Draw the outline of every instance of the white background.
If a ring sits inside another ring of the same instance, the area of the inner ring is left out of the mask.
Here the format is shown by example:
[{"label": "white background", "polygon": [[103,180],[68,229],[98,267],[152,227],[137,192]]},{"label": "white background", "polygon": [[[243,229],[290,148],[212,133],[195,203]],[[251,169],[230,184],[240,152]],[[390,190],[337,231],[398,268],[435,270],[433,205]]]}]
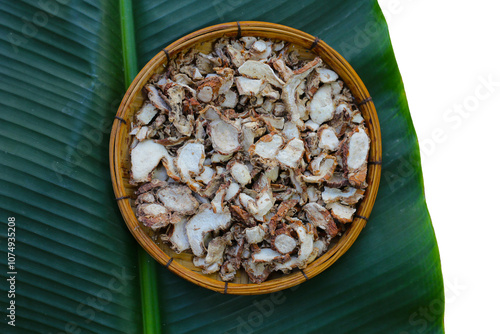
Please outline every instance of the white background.
[{"label": "white background", "polygon": [[446,296],[445,327],[447,333],[500,333],[500,204],[499,188],[500,121],[500,0],[451,1],[410,0],[378,0],[388,22],[392,43],[404,83],[413,121],[419,140],[423,166],[426,199],[440,249]]}]

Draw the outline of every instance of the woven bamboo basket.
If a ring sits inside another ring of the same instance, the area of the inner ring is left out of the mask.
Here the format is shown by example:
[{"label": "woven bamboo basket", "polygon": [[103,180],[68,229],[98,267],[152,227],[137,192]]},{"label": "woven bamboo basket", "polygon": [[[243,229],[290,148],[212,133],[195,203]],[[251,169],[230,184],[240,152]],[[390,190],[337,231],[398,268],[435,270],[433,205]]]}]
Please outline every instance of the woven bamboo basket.
[{"label": "woven bamboo basket", "polygon": [[[130,231],[142,247],[158,262],[176,274],[200,286],[225,294],[252,295],[269,293],[292,287],[312,278],[326,269],[336,261],[346,252],[356,239],[365,225],[373,207],[377,193],[381,174],[381,138],[379,122],[373,102],[365,86],[348,62],[322,40],[293,28],[271,23],[246,21],[220,24],[199,30],[179,39],[166,47],[147,63],[134,80],[128,89],[121,103],[113,124],[110,140],[110,164],[113,188],[119,208]],[[163,66],[176,57],[180,52],[184,52],[193,47],[202,51],[207,51],[211,41],[221,37],[238,37],[251,36],[278,39],[293,43],[303,59],[313,59],[317,54],[337,73],[351,91],[365,119],[371,140],[371,145],[368,161],[367,188],[364,199],[358,204],[355,219],[337,243],[331,245],[328,251],[309,265],[303,270],[296,270],[287,275],[274,272],[268,280],[260,284],[251,284],[246,274],[241,268],[234,281],[228,283],[221,280],[217,274],[204,275],[199,268],[194,267],[191,254],[177,254],[160,241],[153,241],[153,232],[139,223],[133,210],[136,187],[129,184],[130,157],[129,148],[131,138],[129,134],[131,121],[135,112],[141,107],[145,97],[142,92],[142,88],[151,76],[164,70]]]}]

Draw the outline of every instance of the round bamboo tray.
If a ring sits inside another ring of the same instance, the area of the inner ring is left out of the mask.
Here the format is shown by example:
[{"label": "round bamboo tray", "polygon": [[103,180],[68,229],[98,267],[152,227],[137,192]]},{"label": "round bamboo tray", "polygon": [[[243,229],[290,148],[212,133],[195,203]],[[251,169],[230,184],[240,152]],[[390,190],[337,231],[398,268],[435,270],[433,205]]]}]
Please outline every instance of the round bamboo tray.
[{"label": "round bamboo tray", "polygon": [[[293,28],[271,23],[246,21],[220,24],[199,30],[179,39],[162,50],[140,71],[128,89],[121,103],[113,124],[110,140],[110,165],[113,188],[119,207],[127,226],[140,245],[158,262],[176,274],[200,286],[225,294],[252,295],[269,293],[292,287],[308,280],[325,270],[342,256],[354,242],[365,225],[373,207],[378,190],[381,172],[381,138],[379,122],[373,102],[364,84],[346,60],[320,39]],[[194,47],[202,51],[207,49],[209,42],[221,37],[238,37],[241,36],[252,36],[278,39],[293,43],[304,59],[313,59],[317,54],[337,73],[351,91],[365,119],[371,140],[371,144],[368,162],[367,187],[364,199],[360,202],[354,220],[336,244],[330,245],[330,250],[310,264],[303,270],[296,270],[288,275],[273,273],[268,280],[260,284],[250,283],[246,273],[241,269],[234,281],[228,283],[221,280],[217,274],[204,275],[199,268],[194,267],[191,254],[177,254],[159,241],[155,242],[151,231],[138,222],[134,212],[135,186],[129,185],[130,157],[129,153],[130,135],[130,124],[134,114],[141,106],[144,99],[142,88],[151,76],[164,70],[163,66],[173,59],[179,53]]]}]

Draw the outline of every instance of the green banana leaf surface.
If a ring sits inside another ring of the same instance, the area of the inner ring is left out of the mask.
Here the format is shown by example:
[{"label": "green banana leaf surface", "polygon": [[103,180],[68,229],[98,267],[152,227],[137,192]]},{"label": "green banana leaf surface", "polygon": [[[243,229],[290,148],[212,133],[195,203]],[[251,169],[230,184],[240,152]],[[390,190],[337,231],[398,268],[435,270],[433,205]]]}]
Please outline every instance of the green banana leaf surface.
[{"label": "green banana leaf surface", "polygon": [[[24,0],[0,2],[0,224],[2,270],[0,274],[0,298],[3,315],[0,325],[0,333],[375,333],[443,333],[444,291],[438,248],[425,200],[418,144],[409,111],[402,81],[393,52],[385,20],[376,1],[281,1],[216,0],[202,1],[135,1]],[[116,111],[128,84],[138,70],[165,46],[188,33],[213,24],[239,20],[269,21],[297,28],[320,38],[342,54],[356,70],[373,98],[380,121],[383,143],[382,177],[377,200],[367,225],[355,243],[341,259],[319,275],[299,286],[269,295],[251,296],[233,296],[218,294],[187,282],[138,252],[138,245],[127,229],[115,202],[109,174],[108,151],[109,134]],[[15,244],[8,244],[8,227],[9,217],[15,217]],[[15,327],[8,324],[12,319],[12,299],[15,303]]]}]

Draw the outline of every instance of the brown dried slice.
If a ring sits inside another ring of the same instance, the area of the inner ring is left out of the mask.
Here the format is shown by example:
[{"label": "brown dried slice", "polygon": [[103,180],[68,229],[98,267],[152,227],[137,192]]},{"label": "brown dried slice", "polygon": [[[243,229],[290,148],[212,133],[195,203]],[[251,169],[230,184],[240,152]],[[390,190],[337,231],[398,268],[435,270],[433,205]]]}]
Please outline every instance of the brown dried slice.
[{"label": "brown dried slice", "polygon": [[310,183],[320,183],[325,181],[331,177],[335,168],[337,164],[337,159],[333,156],[329,156],[323,157],[320,155],[314,159],[311,163],[311,165],[317,165],[315,159],[321,159],[321,163],[320,161],[318,169],[315,173],[318,175],[306,175],[308,174],[301,175],[301,179],[305,182]]},{"label": "brown dried slice", "polygon": [[271,235],[274,235],[278,223],[286,216],[288,212],[298,204],[298,200],[288,200],[284,201],[280,204],[276,213],[271,219],[269,223],[269,230]]},{"label": "brown dried slice", "polygon": [[162,203],[164,207],[171,211],[174,211],[182,215],[191,215],[195,213],[199,205],[198,201],[196,200],[191,191],[188,187],[179,185],[170,185],[170,184],[158,190],[157,194],[158,200]]},{"label": "brown dried slice", "polygon": [[240,140],[240,130],[234,125],[224,121],[220,120],[216,120],[209,123],[208,133],[211,139],[214,149],[218,152],[225,155],[231,154],[238,151],[241,147]]},{"label": "brown dried slice", "polygon": [[137,198],[135,202],[136,204],[149,203],[153,203],[157,200],[156,199],[153,193],[148,192],[146,193],[140,194]]},{"label": "brown dried slice", "polygon": [[137,208],[137,214],[138,220],[148,227],[155,231],[167,226],[171,221],[173,217],[175,222],[179,217],[177,216],[172,217],[172,215],[166,208],[161,205],[153,203],[146,204],[140,204]]},{"label": "brown dried slice", "polygon": [[211,203],[213,212],[216,213],[222,213],[224,210],[223,204],[224,202],[228,184],[223,184],[217,191]]},{"label": "brown dried slice", "polygon": [[309,132],[305,138],[304,137],[304,141],[306,145],[307,150],[305,151],[309,152],[310,156],[313,157],[318,155],[322,152],[321,151],[318,146],[319,142],[318,138],[317,133],[313,132]]},{"label": "brown dried slice", "polygon": [[285,83],[280,79],[276,75],[270,66],[262,62],[253,60],[248,60],[242,65],[238,68],[238,72],[243,75],[250,78],[255,79],[261,79],[268,82],[275,87],[282,88]]},{"label": "brown dried slice", "polygon": [[276,158],[280,163],[283,166],[291,168],[297,168],[300,160],[301,160],[305,150],[303,141],[297,138],[293,138],[286,144],[284,148],[280,150]]},{"label": "brown dried slice", "polygon": [[231,180],[227,189],[225,197],[225,201],[230,201],[235,198],[239,193],[241,189],[240,185],[238,183]]},{"label": "brown dried slice", "polygon": [[321,58],[317,57],[315,59],[296,71],[294,71],[294,75],[287,81],[283,88],[282,94],[282,98],[291,116],[291,121],[295,123],[300,128],[304,125],[300,118],[300,114],[296,99],[296,93],[297,89],[302,82],[311,72],[315,68],[319,66],[322,62]]},{"label": "brown dried slice", "polygon": [[223,258],[224,252],[227,246],[231,244],[231,240],[232,238],[231,233],[228,232],[222,236],[217,237],[211,240],[208,245],[207,250],[207,254],[205,260],[206,263],[210,265],[216,263],[220,265],[223,263]]},{"label": "brown dried slice", "polygon": [[203,169],[203,163],[205,159],[204,147],[202,144],[194,142],[188,142],[179,149],[177,153],[177,157],[174,161],[182,181],[188,185],[193,191],[198,191],[201,189],[201,185],[192,178],[193,176],[197,176],[201,174]]},{"label": "brown dried slice", "polygon": [[233,219],[240,221],[244,223],[250,222],[252,219],[250,214],[242,208],[239,206],[235,205],[231,205],[230,208],[230,209]]},{"label": "brown dried slice", "polygon": [[227,52],[229,55],[233,64],[237,67],[239,67],[243,65],[245,61],[245,57],[243,55],[240,50],[238,50],[231,45],[227,45]]},{"label": "brown dried slice", "polygon": [[232,281],[235,277],[238,269],[239,269],[239,265],[238,268],[235,262],[237,261],[232,258],[227,260],[226,260],[221,267],[220,270],[219,274],[222,280],[226,282],[228,281]]},{"label": "brown dried slice", "polygon": [[213,72],[213,67],[215,66],[219,66],[221,65],[216,57],[214,57],[211,55],[207,55],[200,52],[196,54],[196,61],[195,59],[196,66],[199,70],[201,74],[205,75],[209,73]]},{"label": "brown dried slice", "polygon": [[151,174],[163,158],[170,156],[168,152],[164,146],[156,143],[152,140],[144,140],[136,145],[131,152],[131,179],[132,183],[147,182],[151,180]]},{"label": "brown dried slice", "polygon": [[328,207],[331,211],[331,214],[335,219],[341,223],[347,223],[352,222],[354,213],[356,212],[356,208],[351,207],[349,206],[343,205],[337,202],[333,202],[335,203],[328,204],[327,208]]},{"label": "brown dried slice", "polygon": [[194,83],[190,77],[183,73],[180,73],[173,76],[174,82],[181,85],[185,85],[189,86],[190,85],[194,85]]},{"label": "brown dried slice", "polygon": [[324,150],[330,151],[334,151],[335,150],[339,147],[339,141],[336,135],[335,130],[327,125],[322,125],[318,130],[318,134],[319,140],[318,147]]},{"label": "brown dried slice", "polygon": [[343,149],[343,164],[345,176],[347,177],[351,185],[355,187],[366,187],[367,162],[370,145],[370,139],[364,127],[362,126],[357,126],[353,131]]},{"label": "brown dried slice", "polygon": [[216,272],[220,269],[220,265],[223,263],[217,263],[208,264],[205,257],[194,257],[193,259],[193,263],[195,267],[196,267],[202,268],[202,273],[208,275],[208,274],[212,274]]},{"label": "brown dried slice", "polygon": [[316,71],[318,73],[319,79],[321,82],[326,83],[331,83],[337,80],[338,78],[338,74],[332,70],[325,68],[317,68]]},{"label": "brown dried slice", "polygon": [[286,254],[284,255],[270,248],[261,248],[257,251],[253,252],[251,256],[253,261],[256,263],[272,263],[274,262],[281,263],[285,262],[290,259],[290,255]]},{"label": "brown dried slice", "polygon": [[274,161],[280,148],[282,147],[283,143],[283,139],[279,134],[275,133],[271,133],[262,137],[254,144],[250,146],[249,151],[251,156],[255,155],[259,156],[262,160],[268,164],[272,161]]},{"label": "brown dried slice", "polygon": [[238,90],[239,95],[250,96],[257,96],[264,87],[264,80],[258,79],[251,79],[241,76],[237,76],[239,77],[235,77],[235,80],[236,86]]},{"label": "brown dried slice", "polygon": [[341,201],[346,204],[354,204],[358,202],[362,197],[363,199],[364,190],[351,187],[347,187],[347,189],[343,190],[335,188],[326,187],[322,194],[322,198],[325,203],[331,203]]},{"label": "brown dried slice", "polygon": [[150,182],[146,183],[139,187],[135,194],[138,195],[145,193],[157,188],[166,186],[167,184],[166,182],[156,179],[154,179]]},{"label": "brown dried slice", "polygon": [[259,193],[256,198],[257,213],[255,215],[254,213],[254,218],[259,221],[263,222],[267,220],[266,216],[272,208],[274,204],[275,200],[269,186],[268,186]]},{"label": "brown dried slice", "polygon": [[300,197],[301,199],[299,204],[304,205],[307,201],[307,187],[303,179],[304,176],[297,170],[289,169],[290,180],[296,192]]},{"label": "brown dried slice", "polygon": [[285,121],[284,117],[277,117],[270,115],[259,115],[259,117],[258,118],[262,120],[266,125],[269,131],[272,132],[278,130],[282,130],[284,126],[285,122]]},{"label": "brown dried slice", "polygon": [[326,84],[321,87],[318,90],[314,95],[309,105],[310,117],[312,121],[320,125],[327,121],[331,120],[333,118],[335,111],[335,107],[332,96],[332,88],[330,84]]},{"label": "brown dried slice", "polygon": [[316,203],[307,203],[303,208],[306,214],[308,221],[312,223],[315,227],[320,228],[324,230],[331,236],[336,236],[339,231],[329,211],[325,208]]},{"label": "brown dried slice", "polygon": [[[338,188],[342,188],[349,185],[349,181],[345,178],[342,172],[334,172],[332,176],[328,179],[326,180],[325,185],[329,187]],[[336,160],[341,163],[341,159]]]},{"label": "brown dried slice", "polygon": [[323,174],[321,167],[323,163],[329,156],[326,152],[323,152],[320,154],[311,161],[308,167],[309,171],[311,171],[313,175],[317,176]]},{"label": "brown dried slice", "polygon": [[169,98],[169,102],[171,109],[168,113],[169,120],[181,134],[185,136],[189,136],[192,134],[194,126],[194,120],[192,115],[184,116],[183,112],[184,88],[179,85],[173,85],[167,92]]},{"label": "brown dried slice", "polygon": [[202,83],[198,86],[197,91],[197,98],[202,102],[207,103],[215,100],[219,94],[219,90],[224,82],[222,78],[215,75],[216,76],[211,76],[202,81]]},{"label": "brown dried slice", "polygon": [[136,114],[135,118],[137,121],[139,125],[145,125],[149,124],[156,115],[158,113],[158,109],[151,103],[150,102],[146,102]]},{"label": "brown dried slice", "polygon": [[164,234],[160,236],[162,241],[169,243],[173,250],[178,254],[179,254],[190,249],[189,238],[188,240],[186,228],[187,219],[186,217],[182,217],[181,221],[171,225],[171,229],[168,234]]},{"label": "brown dried slice", "polygon": [[262,90],[261,89],[260,95],[265,98],[269,98],[264,101],[263,109],[264,107],[266,111],[267,112],[272,111],[267,109],[270,108],[270,104],[265,105],[266,101],[270,101],[268,103],[272,101],[276,101],[276,100],[280,99],[280,95],[279,91],[273,89],[271,85],[270,84],[266,84]]},{"label": "brown dried slice", "polygon": [[246,239],[249,244],[255,244],[259,243],[263,241],[267,231],[266,232],[267,228],[263,225],[257,225],[257,226],[245,229],[245,233]]},{"label": "brown dried slice", "polygon": [[293,238],[288,228],[284,227],[276,231],[276,235],[271,239],[271,244],[273,248],[277,251],[282,254],[288,254],[292,252],[296,248],[297,244],[297,239]]},{"label": "brown dried slice", "polygon": [[180,68],[180,72],[181,72],[189,76],[192,80],[196,80],[197,81],[203,79],[203,77],[199,70],[195,66],[189,65],[188,66],[184,66]]},{"label": "brown dried slice", "polygon": [[207,198],[211,198],[216,192],[223,182],[223,178],[219,175],[214,175],[211,180],[206,186],[206,187],[196,192],[200,195]]},{"label": "brown dried slice", "polygon": [[220,97],[218,101],[220,102],[220,106],[226,108],[235,108],[238,102],[238,94],[233,90],[228,90],[228,91],[220,95]]},{"label": "brown dried slice", "polygon": [[227,68],[221,68],[217,69],[216,73],[220,76],[222,80],[222,84],[219,89],[218,92],[219,96],[221,94],[227,93],[233,85],[234,81],[234,70],[226,67]]},{"label": "brown dried slice", "polygon": [[167,175],[175,181],[180,181],[181,179],[174,161],[174,158],[169,154],[165,155],[162,160],[162,165],[163,165],[166,171]]},{"label": "brown dried slice", "polygon": [[168,106],[166,101],[161,97],[159,92],[157,88],[153,85],[149,84],[145,86],[145,87],[148,92],[148,97],[151,103],[158,109],[164,113],[168,113],[170,109],[170,107]]},{"label": "brown dried slice", "polygon": [[255,263],[254,261],[250,260],[246,260],[242,262],[242,264],[246,272],[249,277],[251,282],[256,283],[261,283],[266,280],[271,272],[270,268],[269,270],[269,265],[264,263]]},{"label": "brown dried slice", "polygon": [[294,138],[300,138],[300,133],[298,129],[296,124],[292,122],[286,122],[283,127],[283,133],[286,139],[289,140],[293,139]]},{"label": "brown dried slice", "polygon": [[258,122],[247,122],[242,124],[242,136],[243,134],[242,143],[243,148],[247,153],[249,150],[251,145],[253,145],[256,137],[260,137],[261,136],[265,133],[266,129],[260,125],[262,124]]},{"label": "brown dried slice", "polygon": [[231,216],[228,211],[221,213],[214,213],[210,205],[208,204],[202,204],[199,208],[197,214],[190,218],[186,226],[187,234],[191,248],[194,254],[199,257],[205,253],[204,244],[204,237],[209,232],[215,231],[216,232],[220,230],[229,228],[231,220]]},{"label": "brown dried slice", "polygon": [[289,219],[293,223],[289,226],[294,229],[297,234],[299,238],[300,244],[300,248],[297,256],[293,256],[287,261],[281,264],[279,263],[275,265],[275,270],[280,270],[285,272],[294,268],[297,267],[300,269],[306,268],[308,260],[313,250],[314,234],[312,230],[303,225],[301,221],[297,219]]},{"label": "brown dried slice", "polygon": [[228,165],[231,174],[235,180],[243,186],[244,186],[251,182],[251,177],[250,172],[247,166],[244,164],[240,162],[235,162],[233,163]]},{"label": "brown dried slice", "polygon": [[195,177],[195,180],[198,181],[203,182],[207,186],[216,174],[215,170],[212,168],[208,166],[204,166],[203,172],[199,175]]},{"label": "brown dried slice", "polygon": [[219,109],[219,108],[213,105],[206,105],[199,113],[201,117],[207,120],[212,121],[218,121],[222,119],[220,117],[221,113]]},{"label": "brown dried slice", "polygon": [[283,60],[282,58],[278,58],[271,61],[275,71],[276,69],[286,83],[290,78],[294,75],[293,71],[289,68]]},{"label": "brown dried slice", "polygon": [[319,76],[318,72],[317,71],[321,68],[316,68],[309,76],[307,80],[306,86],[306,90],[305,92],[308,98],[312,98],[313,96],[317,91],[321,82]]},{"label": "brown dried slice", "polygon": [[185,137],[174,138],[168,137],[170,138],[158,139],[153,140],[157,143],[167,147],[176,146],[181,144],[190,138],[191,137],[183,136]]}]

